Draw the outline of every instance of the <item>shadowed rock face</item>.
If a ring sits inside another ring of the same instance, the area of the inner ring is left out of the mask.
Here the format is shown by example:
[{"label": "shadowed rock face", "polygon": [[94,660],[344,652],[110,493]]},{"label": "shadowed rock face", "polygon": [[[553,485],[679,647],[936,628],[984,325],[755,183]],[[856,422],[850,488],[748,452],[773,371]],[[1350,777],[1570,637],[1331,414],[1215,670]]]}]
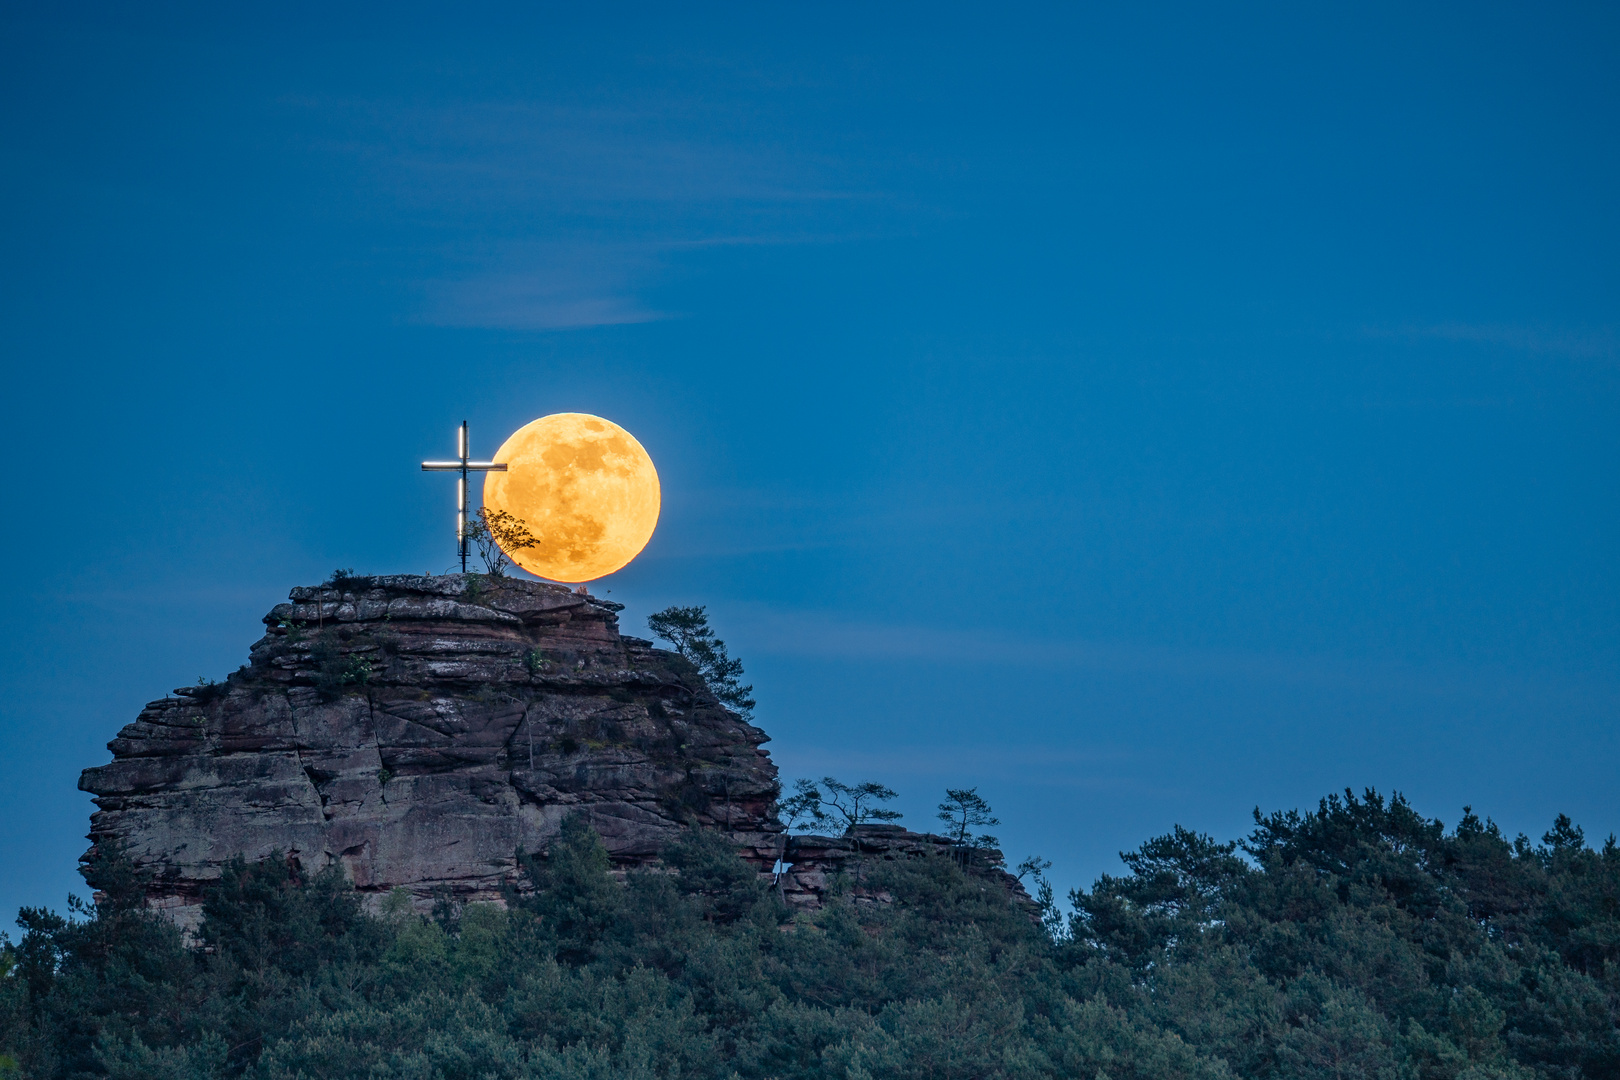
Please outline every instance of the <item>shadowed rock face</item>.
[{"label": "shadowed rock face", "polygon": [[197,919],[201,886],[238,854],[251,861],[282,850],[310,872],[338,862],[362,893],[380,894],[403,886],[423,903],[445,888],[460,900],[496,899],[504,883],[518,883],[517,852],[542,852],[568,812],[585,812],[620,868],[651,862],[687,821],[730,831],[748,857],[768,868],[777,854],[776,769],[761,746],[768,736],[718,704],[696,671],[680,657],[618,632],[616,605],[545,583],[468,575],[351,578],[335,586],[296,589],[264,619],[269,631],[252,649],[250,663],[219,686],[185,688],[151,704],[109,744],[115,760],[84,772],[79,787],[95,795],[91,842],[120,841],[153,876],[152,901],[186,924]]}]

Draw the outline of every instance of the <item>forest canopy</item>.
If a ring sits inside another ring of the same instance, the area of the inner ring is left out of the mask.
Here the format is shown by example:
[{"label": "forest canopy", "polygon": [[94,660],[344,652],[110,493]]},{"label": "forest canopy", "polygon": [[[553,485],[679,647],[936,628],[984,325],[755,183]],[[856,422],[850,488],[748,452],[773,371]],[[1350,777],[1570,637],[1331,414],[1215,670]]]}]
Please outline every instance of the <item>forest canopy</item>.
[{"label": "forest canopy", "polygon": [[949,857],[867,865],[862,882],[840,881],[822,910],[792,913],[719,833],[694,831],[664,852],[664,868],[614,876],[598,836],[573,817],[545,858],[524,859],[531,889],[510,891],[506,906],[441,904],[426,916],[397,893],[372,915],[335,869],[304,877],[288,859],[232,865],[208,894],[198,943],[144,907],[142,880],[114,851],[85,868],[98,903],[73,902],[69,917],[27,908],[0,955],[0,1074],[33,1077],[491,1078],[796,1077],[1370,1078],[1444,1080],[1620,1077],[1620,856],[1612,836],[1598,851],[1562,816],[1540,840],[1511,839],[1470,811],[1449,831],[1400,799],[1369,793],[1324,799],[1315,811],[1259,814],[1247,839],[1228,844],[1179,828],[1123,854],[1126,874],[1103,877],[1060,909],[1045,889],[1044,920]]}]

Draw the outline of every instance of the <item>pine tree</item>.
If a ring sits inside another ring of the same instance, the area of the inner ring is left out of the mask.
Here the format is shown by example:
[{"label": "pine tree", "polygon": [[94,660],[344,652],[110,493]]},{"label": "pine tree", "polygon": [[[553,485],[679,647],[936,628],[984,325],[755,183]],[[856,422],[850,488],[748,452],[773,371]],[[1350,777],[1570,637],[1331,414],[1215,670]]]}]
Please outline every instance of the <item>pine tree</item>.
[{"label": "pine tree", "polygon": [[711,690],[721,702],[747,719],[751,719],[756,702],[751,696],[752,685],[742,685],[743,666],[741,661],[729,657],[724,641],[716,637],[709,625],[704,606],[688,607],[672,606],[648,617],[648,628],[658,637],[670,642],[678,654],[695,665]]},{"label": "pine tree", "polygon": [[962,789],[947,789],[947,800],[938,805],[937,818],[948,826],[948,834],[959,850],[964,852],[968,847],[994,848],[999,841],[993,835],[981,834],[977,837],[971,836],[971,830],[980,826],[999,825],[1001,821],[992,814],[989,803],[976,793],[976,788]]}]

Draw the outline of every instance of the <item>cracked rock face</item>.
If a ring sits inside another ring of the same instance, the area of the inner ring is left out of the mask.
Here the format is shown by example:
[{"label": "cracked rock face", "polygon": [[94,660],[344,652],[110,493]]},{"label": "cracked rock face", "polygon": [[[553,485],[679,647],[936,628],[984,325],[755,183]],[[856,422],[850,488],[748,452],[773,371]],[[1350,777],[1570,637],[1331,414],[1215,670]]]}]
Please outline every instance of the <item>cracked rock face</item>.
[{"label": "cracked rock face", "polygon": [[504,883],[518,883],[517,852],[543,852],[569,812],[585,812],[620,868],[651,862],[687,822],[727,830],[752,860],[769,867],[777,854],[776,769],[762,748],[768,736],[719,704],[694,669],[680,657],[618,632],[617,605],[545,583],[468,575],[350,578],[334,586],[296,589],[264,619],[269,632],[251,649],[250,662],[221,685],[186,688],[152,703],[109,744],[114,761],[84,771],[79,786],[95,795],[90,840],[120,842],[153,877],[151,900],[185,924],[199,918],[200,889],[235,855],[253,861],[281,850],[310,872],[337,862],[361,892],[377,896],[402,886],[422,904],[444,889],[461,900],[496,900]]}]

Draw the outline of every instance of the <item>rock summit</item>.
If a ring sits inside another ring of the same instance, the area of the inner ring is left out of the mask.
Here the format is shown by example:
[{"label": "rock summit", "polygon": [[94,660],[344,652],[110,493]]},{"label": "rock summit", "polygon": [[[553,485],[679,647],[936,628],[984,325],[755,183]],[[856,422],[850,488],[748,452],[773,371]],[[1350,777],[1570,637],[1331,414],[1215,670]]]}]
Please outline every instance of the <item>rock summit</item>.
[{"label": "rock summit", "polygon": [[197,918],[201,888],[235,855],[252,861],[282,851],[311,872],[337,862],[362,893],[406,888],[421,900],[445,891],[461,900],[493,899],[518,878],[517,852],[542,852],[567,813],[584,812],[619,866],[651,861],[687,822],[727,830],[755,859],[774,859],[776,770],[762,746],[767,735],[719,705],[692,664],[617,630],[618,605],[558,586],[515,578],[459,575],[344,578],[322,587],[298,588],[264,618],[268,632],[251,648],[250,663],[219,684],[186,687],[151,703],[109,745],[115,760],[84,772],[79,786],[95,796],[91,841],[118,841],[153,878],[154,901],[187,923]]},{"label": "rock summit", "polygon": [[[543,853],[568,814],[584,813],[620,870],[652,863],[683,828],[704,827],[728,832],[743,856],[768,874],[782,857],[795,866],[779,883],[788,901],[814,905],[848,858],[909,858],[948,851],[948,841],[891,827],[861,827],[842,837],[786,837],[775,813],[777,770],[764,749],[767,734],[720,704],[692,663],[618,630],[618,604],[546,583],[493,575],[336,577],[324,586],[296,588],[264,618],[266,633],[250,650],[250,662],[221,683],[185,687],[151,703],[109,743],[113,762],[85,770],[78,785],[95,796],[90,841],[121,846],[149,878],[149,901],[186,927],[199,923],[203,889],[233,857],[254,861],[280,851],[307,873],[337,864],[360,892],[374,899],[401,887],[422,907],[443,896],[460,902],[500,900],[506,887],[523,887],[519,853]],[[999,853],[975,853],[978,869],[1027,902],[1016,881],[999,868]]]}]

